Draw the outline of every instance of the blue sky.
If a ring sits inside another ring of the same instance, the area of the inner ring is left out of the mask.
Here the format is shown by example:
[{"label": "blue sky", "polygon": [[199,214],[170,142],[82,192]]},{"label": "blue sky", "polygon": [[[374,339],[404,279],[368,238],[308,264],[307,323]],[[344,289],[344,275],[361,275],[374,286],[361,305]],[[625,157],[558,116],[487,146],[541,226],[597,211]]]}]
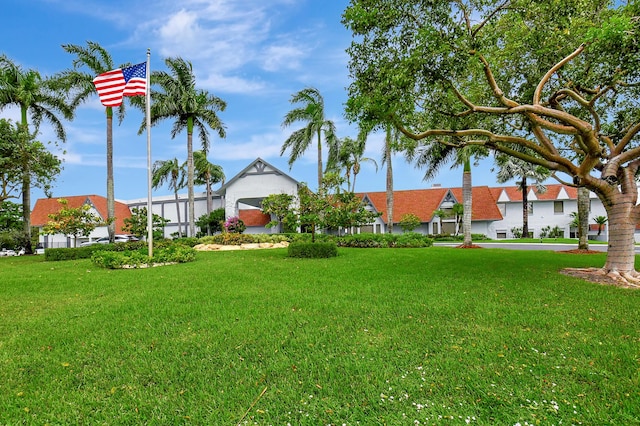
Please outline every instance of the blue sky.
[{"label": "blue sky", "polygon": [[[211,132],[210,162],[222,165],[228,180],[259,156],[299,181],[316,186],[316,151],[311,149],[289,169],[286,156],[280,157],[280,147],[296,126],[282,129],[281,123],[284,116],[292,107],[289,100],[293,93],[310,86],[319,89],[325,100],[326,115],[335,122],[339,137],[356,137],[357,128],[346,121],[343,114],[349,82],[346,49],[351,41],[351,34],[339,23],[348,0],[129,0],[5,0],[3,4],[3,25],[0,52],[27,69],[37,69],[42,75],[50,75],[71,67],[73,57],[61,48],[62,44],[86,45],[86,41],[96,41],[110,52],[115,64],[145,62],[147,49],[151,49],[151,70],[165,69],[164,58],[179,56],[193,63],[198,86],[225,100],[228,107],[218,115],[226,126],[227,138],[222,140]],[[64,160],[63,171],[54,184],[54,197],[89,194],[106,195],[105,137],[106,131],[104,108],[96,96],[78,109],[75,120],[65,123],[68,138],[57,153]],[[114,174],[116,199],[123,200],[147,197],[147,162],[146,135],[136,135],[144,115],[129,107],[122,125],[114,125]],[[437,178],[428,182],[423,181],[423,172],[397,156],[393,164],[396,189],[428,188],[436,183],[452,187],[461,186],[461,169],[444,168]],[[186,132],[170,139],[170,121],[152,128],[152,160],[186,159]],[[356,191],[383,191],[385,187],[385,170],[367,163],[358,177]],[[487,160],[473,170],[474,185],[497,185],[490,170],[492,163]],[[380,162],[383,138],[381,134],[369,137],[366,155]],[[51,130],[43,125],[40,141],[55,141]],[[2,118],[19,119],[16,109],[5,109],[0,114]],[[171,194],[167,187],[154,190],[154,196]],[[32,193],[33,201],[44,194],[37,189]],[[199,141],[194,138],[194,149],[199,149]]]}]

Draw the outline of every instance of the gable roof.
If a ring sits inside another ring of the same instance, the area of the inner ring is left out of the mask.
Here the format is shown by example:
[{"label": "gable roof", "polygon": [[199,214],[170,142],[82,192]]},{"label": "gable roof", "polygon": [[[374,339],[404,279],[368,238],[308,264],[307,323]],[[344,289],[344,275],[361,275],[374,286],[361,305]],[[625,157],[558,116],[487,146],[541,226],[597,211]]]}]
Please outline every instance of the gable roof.
[{"label": "gable roof", "polygon": [[242,178],[251,175],[258,175],[268,173],[283,176],[298,185],[299,182],[269,163],[259,157],[251,163],[232,178],[219,188],[216,192],[221,195],[225,193],[227,188],[233,185],[237,181]]},{"label": "gable roof", "polygon": [[[60,199],[66,199],[68,208],[78,208],[85,204],[88,204],[95,208],[101,219],[106,220],[107,216],[107,198],[96,195],[81,195],[79,196],[74,196],[50,198],[41,198],[37,200],[31,214],[31,226],[44,226],[49,220],[48,215],[60,211],[63,206],[57,201]],[[131,218],[131,212],[127,204],[115,201],[115,213],[116,219],[115,223],[116,233],[123,234],[124,218]]]},{"label": "gable roof", "polygon": [[[451,193],[458,203],[462,203],[462,188],[447,188],[438,187],[429,189],[394,191],[393,210],[394,223],[399,222],[402,216],[408,213],[416,215],[422,223],[432,221],[435,211],[439,209],[447,194]],[[478,186],[472,188],[472,221],[483,221],[502,220],[503,218],[498,208],[493,194],[488,186]],[[386,192],[368,192],[357,194],[366,201],[368,199],[376,210],[382,213],[381,220],[388,222],[386,207]]]},{"label": "gable roof", "polygon": [[[573,200],[577,199],[577,188],[559,184],[548,184],[550,185],[545,185],[547,190],[544,192],[540,192],[535,185],[530,185],[528,189],[529,198],[533,201],[569,200]],[[522,192],[518,186],[509,186],[505,187],[494,187],[490,189],[495,199],[499,202],[522,202]],[[531,197],[532,193],[535,198]]]}]

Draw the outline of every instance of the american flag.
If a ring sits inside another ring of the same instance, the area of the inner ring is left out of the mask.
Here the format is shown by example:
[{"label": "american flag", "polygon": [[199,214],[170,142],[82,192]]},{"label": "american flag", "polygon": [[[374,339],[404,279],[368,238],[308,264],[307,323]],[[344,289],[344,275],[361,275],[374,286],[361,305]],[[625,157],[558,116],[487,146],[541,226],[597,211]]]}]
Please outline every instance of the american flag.
[{"label": "american flag", "polygon": [[120,68],[98,75],[93,81],[102,104],[108,107],[116,107],[121,105],[123,96],[127,96],[146,95],[146,63],[142,63],[121,69]]}]

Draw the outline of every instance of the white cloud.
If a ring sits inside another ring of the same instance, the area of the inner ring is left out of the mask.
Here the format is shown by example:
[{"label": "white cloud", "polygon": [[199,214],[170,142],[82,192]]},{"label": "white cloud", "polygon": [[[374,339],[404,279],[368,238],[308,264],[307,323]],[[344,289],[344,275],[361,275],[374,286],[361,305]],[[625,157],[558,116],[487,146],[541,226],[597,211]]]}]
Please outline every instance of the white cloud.
[{"label": "white cloud", "polygon": [[289,44],[285,45],[273,45],[266,48],[263,53],[263,62],[262,67],[267,71],[273,72],[285,69],[295,70],[301,68],[301,60],[306,56],[306,52],[299,47]]},{"label": "white cloud", "polygon": [[219,74],[211,74],[205,79],[198,80],[198,85],[204,88],[210,89],[216,92],[249,94],[261,91],[265,88],[265,84],[258,81],[252,81],[236,76],[226,76]]}]

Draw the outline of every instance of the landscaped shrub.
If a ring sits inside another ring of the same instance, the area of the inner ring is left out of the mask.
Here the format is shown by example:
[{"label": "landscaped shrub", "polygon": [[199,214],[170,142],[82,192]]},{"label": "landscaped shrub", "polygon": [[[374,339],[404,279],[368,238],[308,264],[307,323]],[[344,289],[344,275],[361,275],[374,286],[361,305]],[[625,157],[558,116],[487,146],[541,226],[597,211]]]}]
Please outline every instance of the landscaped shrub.
[{"label": "landscaped shrub", "polygon": [[202,237],[198,239],[198,244],[210,244],[235,245],[257,243],[277,243],[285,241],[290,241],[287,235],[279,234],[241,234],[223,233],[210,236]]},{"label": "landscaped shrub", "polygon": [[365,248],[376,248],[399,247],[405,248],[410,247],[429,247],[433,244],[433,240],[427,236],[419,233],[409,233],[400,234],[381,234],[367,233],[348,235],[341,237],[337,239],[338,246],[342,247]]},{"label": "landscaped shrub", "polygon": [[395,247],[404,248],[412,248],[429,247],[433,245],[433,240],[425,235],[417,233],[406,233],[401,235],[400,235],[395,244]]},{"label": "landscaped shrub", "polygon": [[196,253],[194,249],[180,244],[176,244],[168,247],[155,250],[151,259],[144,250],[122,252],[110,251],[96,251],[91,258],[94,264],[101,267],[111,269],[120,269],[124,267],[136,268],[149,266],[154,264],[175,263],[183,263],[195,260]]},{"label": "landscaped shrub", "polygon": [[292,242],[288,248],[288,256],[298,258],[322,258],[337,257],[337,245],[333,242]]},{"label": "landscaped shrub", "polygon": [[123,252],[115,251],[96,251],[91,258],[94,264],[97,266],[109,269],[119,269],[125,266],[135,267],[139,267],[142,265],[147,265],[149,262],[149,256],[138,251]]},{"label": "landscaped shrub", "polygon": [[170,241],[175,244],[179,244],[190,247],[194,247],[195,245],[199,244],[199,238],[193,237],[183,237],[181,238],[175,238]]},{"label": "landscaped shrub", "polygon": [[360,234],[355,234],[339,237],[337,240],[338,245],[342,247],[367,248],[381,248],[393,246],[398,237],[396,234],[385,234],[364,233]]}]

